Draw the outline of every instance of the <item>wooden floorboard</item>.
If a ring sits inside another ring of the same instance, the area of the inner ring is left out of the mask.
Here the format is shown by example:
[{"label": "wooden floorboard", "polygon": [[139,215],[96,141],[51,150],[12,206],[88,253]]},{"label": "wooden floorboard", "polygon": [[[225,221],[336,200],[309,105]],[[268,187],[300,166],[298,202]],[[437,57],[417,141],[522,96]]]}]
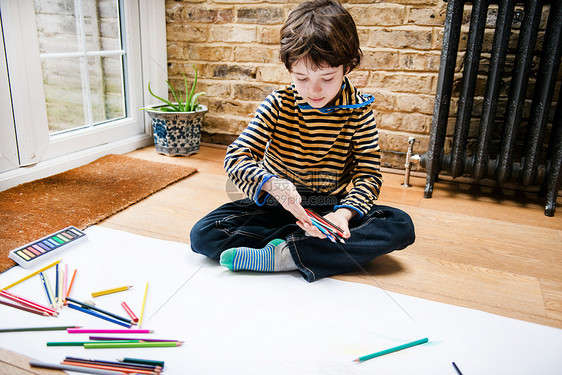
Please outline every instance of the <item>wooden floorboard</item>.
[{"label": "wooden floorboard", "polygon": [[[436,182],[431,200],[423,198],[425,178],[412,176],[410,180],[411,187],[403,188],[404,175],[386,172],[379,203],[399,207],[410,214],[416,227],[416,242],[408,248],[376,259],[356,272],[335,277],[339,279],[373,285],[387,290],[436,301],[480,310],[504,316],[556,327],[562,328],[562,226],[562,198],[557,201],[559,209],[554,217],[544,216],[544,199],[531,194],[511,190],[503,191],[451,181]],[[169,157],[157,154],[152,146],[132,152],[129,156],[155,161],[180,164],[197,168],[198,172],[190,177],[174,184],[102,222],[103,226],[161,239],[189,243],[189,232],[194,223],[218,205],[241,196],[228,183],[222,164],[225,148],[203,146],[198,154],[187,157]]]}]

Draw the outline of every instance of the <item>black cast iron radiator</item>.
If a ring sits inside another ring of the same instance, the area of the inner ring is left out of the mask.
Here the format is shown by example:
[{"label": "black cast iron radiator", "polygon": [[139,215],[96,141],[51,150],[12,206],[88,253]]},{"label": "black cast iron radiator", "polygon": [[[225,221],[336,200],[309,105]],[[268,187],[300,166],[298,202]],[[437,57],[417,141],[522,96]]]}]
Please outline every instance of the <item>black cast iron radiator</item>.
[{"label": "black cast iron radiator", "polygon": [[[553,217],[561,176],[562,148],[562,97],[559,72],[561,50],[562,0],[495,1],[489,0],[448,0],[437,89],[428,150],[420,159],[421,165],[428,171],[424,196],[431,199],[434,184],[440,171],[446,170],[451,177],[467,176],[477,181],[488,179],[500,187],[510,181],[524,187],[539,186],[542,193],[546,195],[545,214]],[[462,72],[457,111],[450,153],[445,154],[444,148],[456,70],[458,81],[457,55],[466,3],[472,4],[472,9]],[[481,96],[478,103],[481,108],[479,119],[475,122],[473,112],[478,81],[481,87]],[[482,53],[486,30],[493,32],[492,50]],[[491,30],[485,26],[491,10],[498,17]],[[477,125],[477,136],[471,131],[473,139],[469,141],[471,121]],[[489,61],[487,72],[482,73],[481,61]],[[514,17],[520,22],[517,28],[512,28]],[[548,14],[546,29],[540,22]],[[557,95],[558,103],[555,109],[553,100]]]}]

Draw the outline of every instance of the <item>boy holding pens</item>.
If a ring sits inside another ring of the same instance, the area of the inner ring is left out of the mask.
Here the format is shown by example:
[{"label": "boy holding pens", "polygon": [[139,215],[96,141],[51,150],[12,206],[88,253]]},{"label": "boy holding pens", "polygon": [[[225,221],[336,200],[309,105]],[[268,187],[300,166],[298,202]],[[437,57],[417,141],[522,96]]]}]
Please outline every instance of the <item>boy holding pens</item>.
[{"label": "boy holding pens", "polygon": [[[413,223],[407,214],[395,208],[375,204],[382,183],[378,134],[371,105],[375,98],[357,91],[346,75],[359,65],[361,57],[358,35],[353,19],[337,0],[314,0],[302,3],[291,12],[281,31],[280,58],[292,76],[292,84],[269,95],[259,107],[254,118],[238,138],[227,149],[224,165],[230,179],[248,198],[225,204],[207,215],[194,226],[191,232],[192,251],[220,260],[220,264],[234,271],[249,270],[266,272],[298,270],[308,282],[324,277],[351,271],[381,255],[404,248],[413,243],[415,238]],[[330,225],[321,226],[322,219]],[[331,233],[325,228],[337,228]]]}]

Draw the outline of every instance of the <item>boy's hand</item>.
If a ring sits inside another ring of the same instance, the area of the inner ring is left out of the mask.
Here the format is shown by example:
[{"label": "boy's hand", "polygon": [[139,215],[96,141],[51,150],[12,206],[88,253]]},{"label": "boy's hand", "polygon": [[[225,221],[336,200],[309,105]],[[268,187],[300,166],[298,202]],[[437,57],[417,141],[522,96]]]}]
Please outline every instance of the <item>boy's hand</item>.
[{"label": "boy's hand", "polygon": [[281,204],[283,208],[290,212],[297,220],[297,224],[300,223],[313,227],[312,223],[305,210],[301,205],[302,199],[295,186],[290,181],[273,177],[266,181],[266,182],[261,189],[269,193]]}]

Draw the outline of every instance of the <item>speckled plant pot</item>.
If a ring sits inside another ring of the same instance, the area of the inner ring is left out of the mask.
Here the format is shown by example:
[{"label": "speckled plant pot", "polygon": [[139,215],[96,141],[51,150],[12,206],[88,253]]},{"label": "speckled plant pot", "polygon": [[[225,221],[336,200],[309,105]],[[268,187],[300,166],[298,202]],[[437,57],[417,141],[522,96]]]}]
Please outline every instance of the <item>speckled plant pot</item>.
[{"label": "speckled plant pot", "polygon": [[187,156],[198,152],[200,147],[201,131],[201,126],[204,115],[208,110],[206,106],[200,105],[198,110],[194,112],[162,112],[155,109],[163,105],[156,105],[151,107],[152,109],[146,109],[152,120],[153,134],[156,151],[161,154],[172,156]]}]

